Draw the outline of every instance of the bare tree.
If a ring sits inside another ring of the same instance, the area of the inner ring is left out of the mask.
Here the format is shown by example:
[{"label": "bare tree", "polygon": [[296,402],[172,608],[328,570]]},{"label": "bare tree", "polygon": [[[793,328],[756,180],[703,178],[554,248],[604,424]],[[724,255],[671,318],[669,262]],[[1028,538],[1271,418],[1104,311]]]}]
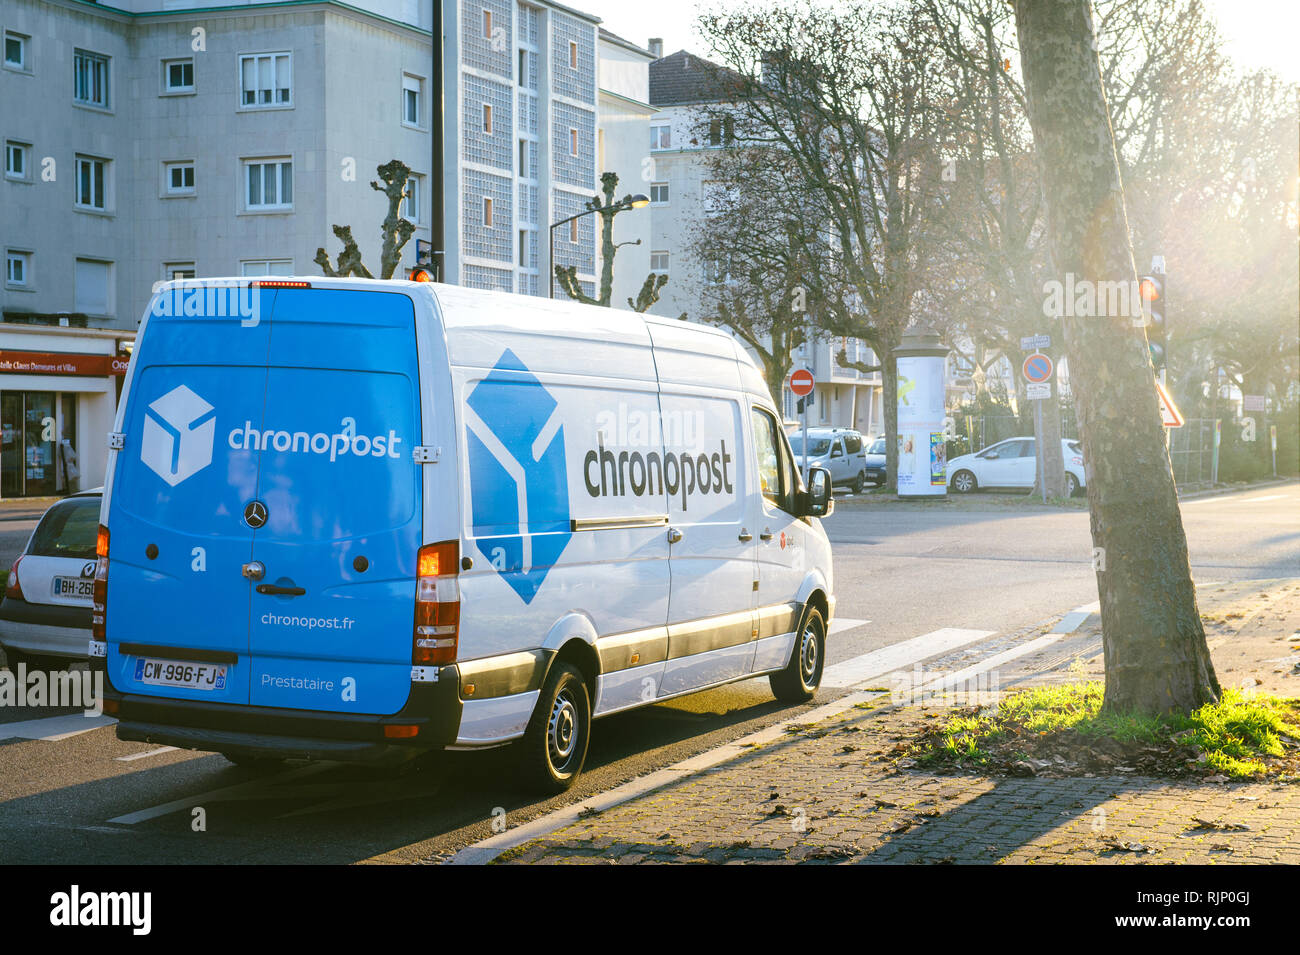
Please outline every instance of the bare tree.
[{"label": "bare tree", "polygon": [[[1087,489],[1102,619],[1106,681],[1105,708],[1111,711],[1187,711],[1218,698],[1220,692],[1197,607],[1185,537],[1156,402],[1151,365],[1142,328],[1126,318],[1085,318],[1067,314],[1062,321],[1076,407],[1091,471]],[[1015,14],[1030,118],[1047,207],[1049,241],[1055,270],[1093,281],[1136,280],[1119,168],[1097,51],[1090,0],[1015,0]]]},{"label": "bare tree", "polygon": [[[415,231],[415,225],[400,215],[401,202],[407,197],[407,185],[410,175],[410,167],[395,159],[378,167],[377,174],[382,182],[370,181],[371,188],[384,194],[388,201],[387,213],[381,228],[382,238],[380,279],[390,279],[400,265],[402,249]],[[333,265],[324,247],[318,248],[314,259],[326,276],[346,276],[353,275],[363,278],[375,278],[364,264],[350,226],[333,225],[332,230],[344,246]]]},{"label": "bare tree", "polygon": [[714,55],[740,71],[732,98],[740,115],[735,136],[740,144],[780,149],[790,160],[782,183],[806,200],[806,214],[831,241],[830,254],[808,256],[801,284],[818,303],[812,317],[828,333],[865,340],[880,357],[887,441],[887,487],[897,487],[897,375],[893,353],[911,319],[911,305],[926,264],[926,216],[931,212],[937,176],[926,175],[935,168],[936,114],[931,89],[935,58],[924,19],[906,7],[859,2],[833,5],[811,2],[702,15],[699,28]]},{"label": "bare tree", "polygon": [[[586,203],[587,209],[595,212],[601,219],[602,253],[602,269],[598,296],[592,297],[584,292],[578,279],[576,266],[553,265],[555,278],[569,297],[581,303],[608,307],[611,303],[615,260],[619,248],[628,245],[640,245],[641,238],[629,242],[615,243],[613,239],[613,224],[617,215],[632,208],[633,195],[629,193],[620,200],[614,200],[619,180],[616,173],[606,171],[601,177],[603,199],[599,194]],[[660,293],[668,279],[668,275],[652,273],[647,276],[635,300],[628,298],[629,307],[636,312],[645,312],[658,301]]]}]

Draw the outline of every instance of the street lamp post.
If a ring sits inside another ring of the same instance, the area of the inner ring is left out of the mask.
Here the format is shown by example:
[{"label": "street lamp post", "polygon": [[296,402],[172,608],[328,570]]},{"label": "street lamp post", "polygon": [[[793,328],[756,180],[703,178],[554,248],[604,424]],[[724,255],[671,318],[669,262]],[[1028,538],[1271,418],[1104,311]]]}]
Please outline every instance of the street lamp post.
[{"label": "street lamp post", "polygon": [[617,203],[609,206],[591,208],[551,224],[548,237],[549,241],[548,261],[550,298],[554,299],[555,273],[554,250],[554,230],[558,227],[590,214],[597,213],[608,213],[612,215],[625,209],[646,207],[650,202],[650,198],[642,194],[629,196]]}]

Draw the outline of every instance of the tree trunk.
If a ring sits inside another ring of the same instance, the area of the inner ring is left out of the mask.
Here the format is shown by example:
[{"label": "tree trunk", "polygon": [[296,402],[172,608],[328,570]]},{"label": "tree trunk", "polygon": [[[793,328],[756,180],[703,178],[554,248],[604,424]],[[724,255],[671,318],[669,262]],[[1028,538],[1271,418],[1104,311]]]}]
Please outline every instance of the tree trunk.
[{"label": "tree trunk", "polygon": [[893,348],[896,342],[891,342],[886,345],[882,342],[882,351],[878,356],[882,373],[882,394],[884,401],[884,426],[886,441],[886,492],[897,493],[898,443],[898,423],[897,419],[898,399],[898,380],[896,358],[893,353]]},{"label": "tree trunk", "polygon": [[[1217,699],[1220,691],[1207,648],[1191,578],[1187,546],[1160,420],[1145,336],[1126,316],[1081,319],[1067,315],[1062,322],[1082,440],[1091,470],[1087,486],[1103,629],[1107,711],[1184,712]],[[1118,167],[1097,57],[1091,7],[1088,0],[1015,0],[1015,15],[1031,125],[1046,198],[1049,240],[1058,280],[1073,272],[1076,281],[1137,281]]]}]

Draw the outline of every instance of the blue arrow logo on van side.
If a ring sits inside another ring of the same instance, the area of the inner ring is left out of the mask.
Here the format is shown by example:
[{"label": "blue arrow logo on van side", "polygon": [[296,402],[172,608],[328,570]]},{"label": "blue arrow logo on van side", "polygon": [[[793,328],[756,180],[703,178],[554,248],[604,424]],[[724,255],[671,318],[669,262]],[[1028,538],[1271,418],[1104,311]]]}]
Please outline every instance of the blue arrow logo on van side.
[{"label": "blue arrow logo on van side", "polygon": [[506,349],[491,372],[475,386],[467,400],[466,415],[472,528],[479,551],[525,603],[531,603],[572,536],[563,431],[556,400],[511,350]]}]

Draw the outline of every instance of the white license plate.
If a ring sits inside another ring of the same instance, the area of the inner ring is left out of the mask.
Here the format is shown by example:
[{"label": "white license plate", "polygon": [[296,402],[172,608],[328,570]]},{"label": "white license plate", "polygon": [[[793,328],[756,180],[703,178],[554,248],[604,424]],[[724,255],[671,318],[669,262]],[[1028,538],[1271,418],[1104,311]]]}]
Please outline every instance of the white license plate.
[{"label": "white license plate", "polygon": [[173,687],[181,687],[203,691],[224,690],[226,683],[227,666],[223,665],[151,658],[138,658],[135,667],[135,679],[143,684]]},{"label": "white license plate", "polygon": [[58,576],[53,578],[52,589],[53,595],[57,597],[77,599],[89,602],[93,596],[93,589],[94,583],[93,579]]}]

